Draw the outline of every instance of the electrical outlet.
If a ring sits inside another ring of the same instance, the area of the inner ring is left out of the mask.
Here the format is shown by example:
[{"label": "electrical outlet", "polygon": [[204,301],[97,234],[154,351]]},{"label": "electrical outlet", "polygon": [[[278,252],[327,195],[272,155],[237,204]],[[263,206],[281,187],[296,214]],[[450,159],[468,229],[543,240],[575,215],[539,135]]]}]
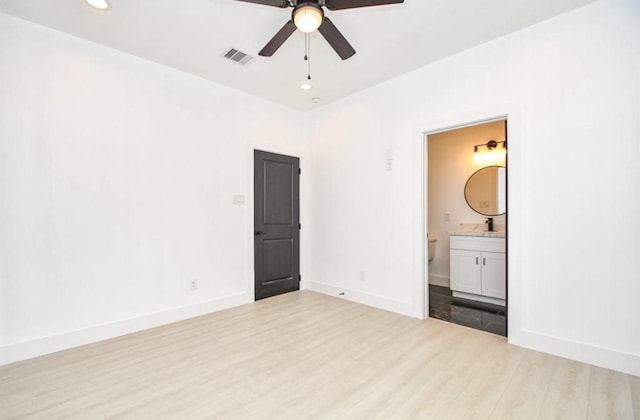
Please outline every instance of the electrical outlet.
[{"label": "electrical outlet", "polygon": [[190,291],[194,291],[198,289],[198,284],[197,279],[192,279],[190,283]]}]

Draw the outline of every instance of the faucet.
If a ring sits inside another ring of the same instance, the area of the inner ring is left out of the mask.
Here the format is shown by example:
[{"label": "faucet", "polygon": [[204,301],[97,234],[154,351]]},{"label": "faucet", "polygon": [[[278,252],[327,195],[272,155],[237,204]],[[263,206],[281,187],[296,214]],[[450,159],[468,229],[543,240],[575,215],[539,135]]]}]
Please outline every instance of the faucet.
[{"label": "faucet", "polygon": [[485,220],[485,224],[488,224],[488,230],[489,232],[493,232],[494,230],[493,219],[492,217],[488,217],[486,221]]}]

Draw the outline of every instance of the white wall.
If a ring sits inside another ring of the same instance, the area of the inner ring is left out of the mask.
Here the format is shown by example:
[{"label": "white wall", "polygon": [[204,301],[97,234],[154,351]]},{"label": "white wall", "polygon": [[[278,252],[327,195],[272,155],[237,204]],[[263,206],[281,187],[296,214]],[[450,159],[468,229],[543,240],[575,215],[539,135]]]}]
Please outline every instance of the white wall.
[{"label": "white wall", "polygon": [[[253,300],[252,219],[253,147],[300,156],[304,165],[306,143],[304,115],[256,98],[150,62],[14,18],[0,15],[0,279],[0,364],[173,321]],[[233,194],[245,194],[246,206],[232,205]],[[308,263],[307,245],[303,244],[302,271]],[[194,293],[189,290],[190,280],[197,279],[199,287]]]},{"label": "white wall", "polygon": [[[505,121],[501,120],[432,134],[427,136],[427,182],[428,208],[427,232],[437,238],[434,260],[429,263],[429,283],[446,287],[450,285],[449,233],[459,229],[463,225],[480,224],[479,230],[487,230],[485,223],[487,217],[476,212],[467,204],[464,191],[468,178],[481,168],[492,165],[504,166],[507,162],[505,157],[489,162],[477,162],[474,158],[474,145],[483,144],[490,140],[505,141]],[[505,230],[506,215],[494,216],[494,225],[496,230]],[[481,146],[479,153],[488,150]]]},{"label": "white wall", "polygon": [[[423,132],[504,115],[509,117],[510,148],[509,333],[511,342],[640,375],[639,307],[640,205],[640,4],[632,0],[605,0],[460,54],[317,110],[310,115],[308,129],[303,115],[162,66],[0,14],[0,364],[250,301],[253,264],[251,257],[251,149],[255,147],[302,156],[302,217],[309,229],[302,231],[302,279],[312,278],[309,287],[419,317],[423,314],[419,287],[424,285]],[[246,194],[247,206],[232,206],[232,194]],[[200,289],[189,293],[188,282],[197,277]],[[306,151],[305,132],[311,139],[310,152]]]},{"label": "white wall", "polygon": [[[313,262],[311,288],[421,317],[420,285],[424,283],[422,150],[423,132],[502,115],[509,116],[509,340],[513,343],[640,375],[640,280],[640,164],[640,3],[633,0],[604,0],[459,54],[314,111],[310,117],[310,156],[312,161],[311,200]],[[386,150],[393,150],[393,171],[386,171]],[[367,273],[363,282],[357,274]]]}]

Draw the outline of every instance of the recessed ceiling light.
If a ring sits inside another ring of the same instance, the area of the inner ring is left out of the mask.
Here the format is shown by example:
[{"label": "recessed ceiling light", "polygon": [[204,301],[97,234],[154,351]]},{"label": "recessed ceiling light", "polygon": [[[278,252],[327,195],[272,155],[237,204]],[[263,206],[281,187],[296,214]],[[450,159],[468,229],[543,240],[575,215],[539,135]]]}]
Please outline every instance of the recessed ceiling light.
[{"label": "recessed ceiling light", "polygon": [[99,10],[107,10],[111,8],[111,5],[109,0],[85,0],[87,4],[88,4],[92,7]]},{"label": "recessed ceiling light", "polygon": [[310,83],[306,82],[302,84],[301,83],[300,88],[301,90],[305,90],[306,91],[311,89],[312,87],[312,85]]}]

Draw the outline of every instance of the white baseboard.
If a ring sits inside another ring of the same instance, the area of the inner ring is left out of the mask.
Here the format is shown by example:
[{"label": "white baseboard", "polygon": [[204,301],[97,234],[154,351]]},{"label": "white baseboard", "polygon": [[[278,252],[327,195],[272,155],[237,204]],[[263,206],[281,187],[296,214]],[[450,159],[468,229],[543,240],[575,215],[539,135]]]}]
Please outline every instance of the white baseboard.
[{"label": "white baseboard", "polygon": [[[253,302],[253,297],[248,294],[241,294],[168,310],[139,317],[91,327],[83,329],[8,345],[0,347],[0,365],[16,362],[71,348],[93,343],[191,318]],[[622,352],[556,337],[530,330],[523,329],[518,332],[516,340],[509,340],[512,344],[633,375],[640,376],[640,355]],[[344,289],[318,282],[308,282],[308,289],[314,291],[404,315],[413,316],[412,304],[352,290]]]},{"label": "white baseboard", "polygon": [[450,278],[446,276],[439,275],[433,274],[429,274],[429,284],[446,287],[450,287]]},{"label": "white baseboard", "polygon": [[516,345],[574,360],[609,369],[637,376],[640,376],[640,355],[636,354],[622,352],[610,349],[556,337],[525,329],[520,329],[517,341],[510,341],[510,343]]},{"label": "white baseboard", "polygon": [[18,343],[7,345],[0,347],[0,365],[7,364],[40,356],[71,348],[93,343],[136,332],[172,323],[233,307],[255,301],[249,294],[240,294],[177,308],[133,318],[95,326]]},{"label": "white baseboard", "polygon": [[323,283],[311,281],[308,285],[308,290],[317,292],[345,299],[350,301],[385,310],[408,316],[414,316],[414,308],[412,303],[407,303],[393,300],[383,297],[352,290],[340,288]]}]

